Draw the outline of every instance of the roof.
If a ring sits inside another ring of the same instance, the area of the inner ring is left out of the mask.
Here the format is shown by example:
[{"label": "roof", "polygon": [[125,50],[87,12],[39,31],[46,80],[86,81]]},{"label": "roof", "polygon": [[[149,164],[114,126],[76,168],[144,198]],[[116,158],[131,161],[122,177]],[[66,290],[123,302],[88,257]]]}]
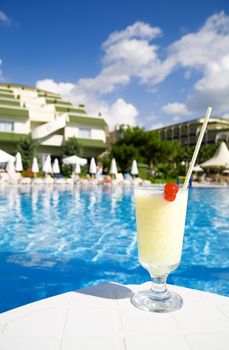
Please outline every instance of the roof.
[{"label": "roof", "polygon": [[204,168],[210,167],[214,168],[215,167],[220,167],[229,168],[229,151],[225,143],[223,142],[221,142],[221,143],[217,150],[213,156],[212,158],[201,164],[200,163],[201,167],[206,167]]},{"label": "roof", "polygon": [[69,115],[69,119],[70,123],[76,123],[84,125],[91,125],[99,127],[106,127],[107,125],[104,119],[100,118],[91,117],[85,116],[74,115],[70,113]]},{"label": "roof", "polygon": [[88,148],[92,147],[94,148],[98,148],[105,149],[106,147],[106,145],[102,140],[90,139],[77,138],[77,140],[83,147]]},{"label": "roof", "polygon": [[0,132],[0,141],[3,141],[13,143],[17,143],[27,136],[27,134],[23,134],[12,132]]},{"label": "roof", "polygon": [[[39,88],[36,88],[20,84],[6,83],[0,83],[0,88],[1,92],[3,90],[2,87],[5,87],[7,89],[15,88],[19,88],[32,91],[43,92],[49,94],[50,94],[50,92]],[[51,92],[51,94],[54,96],[58,96],[56,97],[60,96],[59,94]]]},{"label": "roof", "polygon": [[[200,118],[193,119],[184,121],[179,123],[173,124],[168,125],[160,128],[154,130],[162,130],[167,128],[176,127],[177,127],[188,124],[198,124],[203,123],[204,119],[204,117],[200,117]],[[224,123],[222,124],[227,124],[229,127],[229,118],[217,117],[212,117],[214,116],[210,117],[208,124],[215,122]]]},{"label": "roof", "polygon": [[17,106],[6,106],[0,105],[0,118],[1,116],[6,117],[17,117],[28,118],[29,116],[28,110],[25,108],[24,108]]}]

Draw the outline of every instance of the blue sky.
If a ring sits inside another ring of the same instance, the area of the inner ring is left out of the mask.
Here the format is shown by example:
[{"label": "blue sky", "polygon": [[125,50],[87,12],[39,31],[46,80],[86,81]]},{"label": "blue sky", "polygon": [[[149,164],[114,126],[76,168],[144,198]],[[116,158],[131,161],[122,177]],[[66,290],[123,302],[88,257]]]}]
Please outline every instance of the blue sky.
[{"label": "blue sky", "polygon": [[222,0],[188,1],[170,0],[123,0],[109,1],[101,0],[67,1],[51,0],[41,1],[21,0],[0,0],[0,81],[30,85],[61,93],[66,98],[72,100],[75,104],[85,103],[88,111],[95,115],[101,111],[112,129],[116,123],[128,123],[153,128],[198,117],[205,113],[207,106],[211,104],[215,115],[229,117],[229,2]]}]

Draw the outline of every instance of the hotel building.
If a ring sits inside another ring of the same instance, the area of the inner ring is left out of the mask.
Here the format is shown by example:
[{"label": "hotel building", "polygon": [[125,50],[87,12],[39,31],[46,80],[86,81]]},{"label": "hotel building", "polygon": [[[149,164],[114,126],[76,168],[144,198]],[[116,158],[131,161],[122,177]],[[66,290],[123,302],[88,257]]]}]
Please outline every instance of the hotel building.
[{"label": "hotel building", "polygon": [[59,94],[49,92],[39,89],[13,84],[0,84],[0,149],[12,154],[16,153],[17,144],[27,135],[31,134],[32,138],[38,142],[38,154],[42,156],[49,154],[53,156],[61,156],[62,151],[61,147],[66,140],[72,137],[76,137],[82,147],[82,157],[96,157],[106,149],[106,138],[108,134],[108,128],[104,119],[100,116],[93,117],[86,113],[84,105],[80,105],[77,107],[73,106],[71,102],[62,99]]},{"label": "hotel building", "polygon": [[[197,119],[191,120],[177,124],[171,125],[162,128],[156,129],[159,133],[162,140],[176,140],[180,141],[184,145],[190,146],[196,144],[204,119],[205,118],[199,118]],[[203,143],[207,144],[210,143],[214,143],[218,141],[225,141],[228,145],[229,139],[229,118],[210,117],[207,128],[204,136]]]}]

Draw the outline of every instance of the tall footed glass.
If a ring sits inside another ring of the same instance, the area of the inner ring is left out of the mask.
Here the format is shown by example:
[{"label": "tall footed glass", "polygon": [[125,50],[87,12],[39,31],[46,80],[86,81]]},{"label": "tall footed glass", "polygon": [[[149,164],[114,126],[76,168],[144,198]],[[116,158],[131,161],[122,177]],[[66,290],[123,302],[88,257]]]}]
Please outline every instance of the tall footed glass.
[{"label": "tall footed glass", "polygon": [[177,294],[167,290],[166,284],[166,280],[169,273],[177,268],[180,262],[182,250],[187,205],[188,193],[188,189],[181,189],[176,193],[175,198],[166,199],[163,188],[145,187],[137,187],[135,191],[136,219],[137,223],[138,249],[139,260],[141,264],[150,274],[152,281],[150,289],[141,291],[133,295],[132,302],[136,307],[146,311],[155,312],[169,312],[177,310],[183,305],[183,299]]}]

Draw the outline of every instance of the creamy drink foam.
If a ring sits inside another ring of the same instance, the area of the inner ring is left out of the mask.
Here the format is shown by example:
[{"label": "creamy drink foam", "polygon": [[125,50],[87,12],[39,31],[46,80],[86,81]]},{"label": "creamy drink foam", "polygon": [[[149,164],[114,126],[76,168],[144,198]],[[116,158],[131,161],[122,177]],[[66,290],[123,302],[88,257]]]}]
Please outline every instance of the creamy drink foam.
[{"label": "creamy drink foam", "polygon": [[166,200],[163,195],[163,190],[158,189],[146,190],[143,187],[135,190],[136,215],[138,236],[138,249],[139,259],[142,265],[152,274],[165,274],[176,268],[180,261],[181,257],[184,231],[188,194],[188,190],[184,190],[180,189],[177,194],[175,200],[171,201]]}]

